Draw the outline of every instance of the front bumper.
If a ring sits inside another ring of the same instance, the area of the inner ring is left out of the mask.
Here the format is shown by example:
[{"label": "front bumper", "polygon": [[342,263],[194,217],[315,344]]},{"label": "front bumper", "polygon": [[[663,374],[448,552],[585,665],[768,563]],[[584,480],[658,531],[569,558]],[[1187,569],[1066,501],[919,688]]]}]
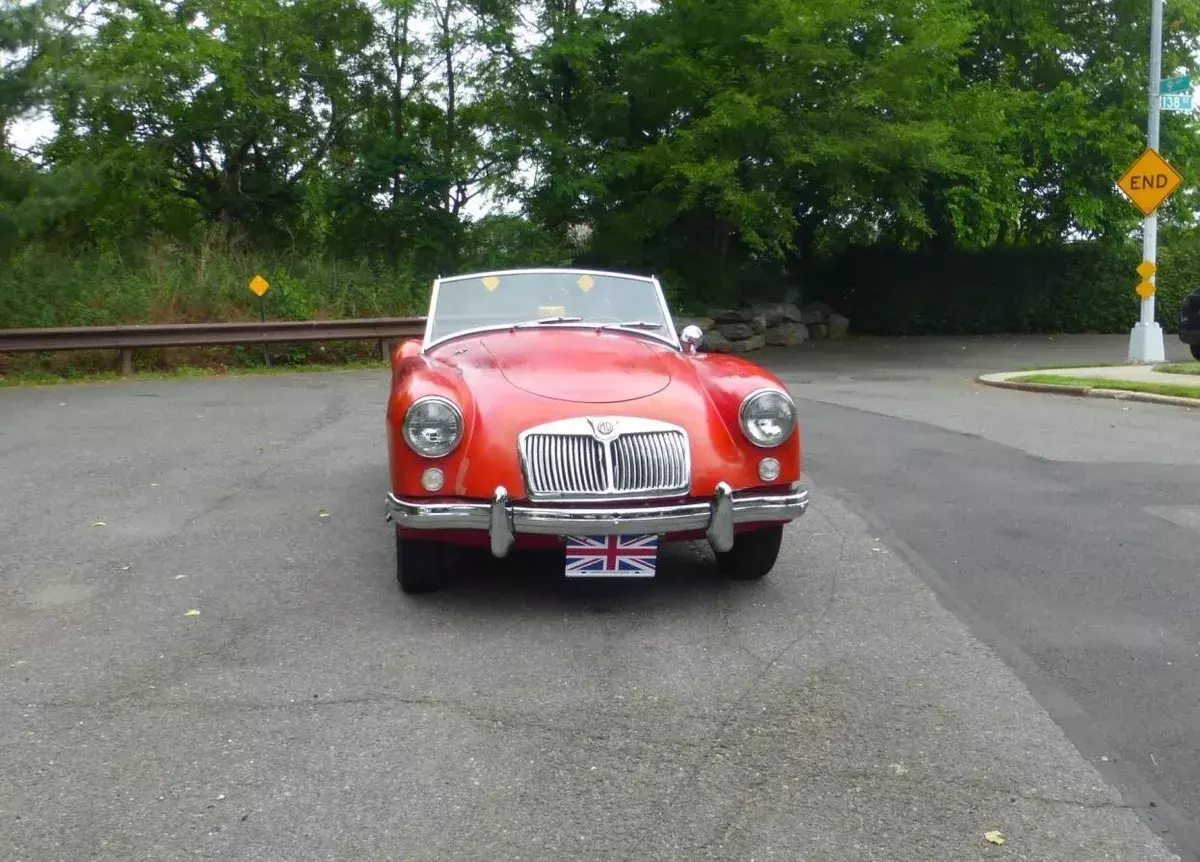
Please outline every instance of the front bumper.
[{"label": "front bumper", "polygon": [[710,501],[645,506],[580,504],[567,506],[535,506],[510,504],[506,488],[498,487],[491,501],[407,501],[389,492],[387,499],[387,519],[402,527],[424,530],[485,530],[489,533],[491,550],[495,557],[506,557],[518,534],[552,536],[585,535],[665,534],[703,530],[715,551],[726,551],[732,548],[736,524],[787,522],[802,516],[808,507],[808,490],[800,486],[781,494],[734,494],[726,483],[720,482]]}]

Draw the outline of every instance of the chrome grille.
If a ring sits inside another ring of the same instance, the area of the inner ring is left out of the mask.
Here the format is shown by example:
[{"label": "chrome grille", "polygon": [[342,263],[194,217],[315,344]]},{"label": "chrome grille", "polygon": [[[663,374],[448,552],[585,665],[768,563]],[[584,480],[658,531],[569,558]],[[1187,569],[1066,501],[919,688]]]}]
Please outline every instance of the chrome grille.
[{"label": "chrome grille", "polygon": [[608,483],[604,445],[594,438],[577,435],[547,434],[531,434],[525,441],[525,458],[531,494],[545,494],[604,493]]},{"label": "chrome grille", "polygon": [[[600,419],[581,418],[555,422],[529,429],[520,435],[519,449],[529,494],[534,499],[610,496],[660,496],[686,493],[690,487],[690,459],[688,439],[683,429],[667,423],[635,418],[606,418]],[[609,433],[598,433],[596,427]]]},{"label": "chrome grille", "polygon": [[686,442],[683,433],[672,431],[656,431],[629,434],[618,437],[611,444],[614,490],[620,493],[639,493],[686,488],[688,484]]}]

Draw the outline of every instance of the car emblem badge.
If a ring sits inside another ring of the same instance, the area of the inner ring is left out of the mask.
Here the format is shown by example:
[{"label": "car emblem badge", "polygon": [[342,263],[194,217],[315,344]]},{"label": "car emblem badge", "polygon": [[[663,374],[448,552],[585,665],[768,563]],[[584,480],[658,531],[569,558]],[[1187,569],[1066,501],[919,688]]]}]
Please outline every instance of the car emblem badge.
[{"label": "car emblem badge", "polygon": [[592,421],[594,431],[597,437],[602,438],[607,438],[613,435],[615,431],[616,425],[614,421],[606,419]]}]

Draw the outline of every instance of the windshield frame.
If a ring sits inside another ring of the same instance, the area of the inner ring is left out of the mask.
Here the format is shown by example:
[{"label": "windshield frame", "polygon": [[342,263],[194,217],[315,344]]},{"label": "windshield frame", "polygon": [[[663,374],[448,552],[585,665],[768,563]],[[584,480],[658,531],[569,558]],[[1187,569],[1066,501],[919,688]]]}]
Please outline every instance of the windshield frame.
[{"label": "windshield frame", "polygon": [[446,277],[438,276],[433,283],[420,354],[425,355],[434,348],[456,339],[484,333],[509,330],[525,321],[497,324],[457,331],[443,336],[434,341],[430,340],[442,281],[467,280],[492,276],[530,275],[547,274],[586,275],[625,279],[645,283],[653,289],[664,321],[663,329],[626,328],[608,324],[581,322],[555,324],[545,328],[584,330],[597,330],[604,326],[606,331],[630,334],[652,339],[682,353],[682,345],[660,283],[656,276],[645,276],[624,272],[569,268],[518,268],[512,269],[483,271]]}]

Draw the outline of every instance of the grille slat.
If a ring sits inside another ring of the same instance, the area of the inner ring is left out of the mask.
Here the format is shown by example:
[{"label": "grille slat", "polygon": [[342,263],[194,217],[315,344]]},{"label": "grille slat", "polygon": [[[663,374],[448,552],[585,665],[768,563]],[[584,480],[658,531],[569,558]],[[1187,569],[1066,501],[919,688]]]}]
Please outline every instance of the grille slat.
[{"label": "grille slat", "polygon": [[591,485],[588,487],[594,487],[601,490],[607,486],[607,470],[602,449],[598,447],[590,452],[591,478],[590,476]]},{"label": "grille slat", "polygon": [[535,496],[557,496],[617,494],[628,495],[670,494],[687,492],[690,482],[687,439],[682,430],[661,430],[631,431],[619,435],[606,444],[585,433],[530,433],[523,439],[521,454],[525,465],[530,493]]},{"label": "grille slat", "polygon": [[660,485],[671,485],[671,454],[667,447],[666,435],[654,435],[654,453],[657,457],[653,464],[653,483]]},{"label": "grille slat", "polygon": [[555,470],[556,488],[561,489],[569,488],[570,486],[567,480],[566,471],[568,459],[567,451],[568,442],[565,438],[554,438],[554,458],[553,462]]},{"label": "grille slat", "polygon": [[570,447],[571,453],[568,460],[571,477],[571,487],[588,487],[588,481],[586,477],[586,470],[587,458],[584,438],[577,437],[570,439]]}]

